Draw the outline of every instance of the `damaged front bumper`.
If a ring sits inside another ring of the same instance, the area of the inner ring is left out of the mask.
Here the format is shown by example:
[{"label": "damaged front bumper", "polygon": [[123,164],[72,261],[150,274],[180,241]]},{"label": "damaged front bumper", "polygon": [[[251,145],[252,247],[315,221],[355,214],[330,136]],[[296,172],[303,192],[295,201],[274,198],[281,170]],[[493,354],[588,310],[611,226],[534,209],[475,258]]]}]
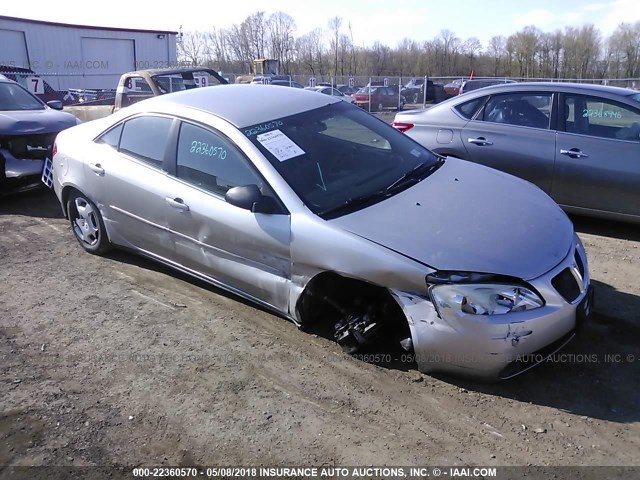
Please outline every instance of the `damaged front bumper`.
[{"label": "damaged front bumper", "polygon": [[522,373],[543,362],[571,340],[580,324],[590,313],[593,302],[593,291],[591,287],[585,254],[581,242],[576,238],[576,243],[567,256],[558,266],[540,277],[528,282],[544,299],[544,306],[531,310],[494,315],[476,315],[460,314],[454,319],[445,320],[438,313],[428,294],[418,295],[397,291],[391,292],[403,310],[409,324],[416,363],[420,371],[426,373],[442,373],[487,380],[507,379]]},{"label": "damaged front bumper", "polygon": [[4,136],[0,137],[0,194],[16,193],[39,188],[43,186],[41,179],[46,157],[51,158],[51,149],[55,134],[36,134],[32,135]]}]

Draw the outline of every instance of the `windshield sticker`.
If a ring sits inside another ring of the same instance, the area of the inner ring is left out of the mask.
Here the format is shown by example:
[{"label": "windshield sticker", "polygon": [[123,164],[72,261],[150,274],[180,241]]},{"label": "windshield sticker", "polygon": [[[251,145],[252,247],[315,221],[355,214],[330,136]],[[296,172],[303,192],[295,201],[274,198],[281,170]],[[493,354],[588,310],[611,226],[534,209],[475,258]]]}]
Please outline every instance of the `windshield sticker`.
[{"label": "windshield sticker", "polygon": [[261,134],[259,133],[267,132],[276,128],[283,125],[283,122],[279,120],[275,120],[268,123],[262,124],[249,128],[244,131],[247,137],[252,137],[250,136]]},{"label": "windshield sticker", "polygon": [[305,152],[280,130],[275,130],[270,132],[257,135],[256,139],[273,155],[281,162],[300,155],[305,154]]},{"label": "windshield sticker", "polygon": [[410,152],[412,155],[419,158],[421,156],[421,152],[416,149],[412,149]]}]

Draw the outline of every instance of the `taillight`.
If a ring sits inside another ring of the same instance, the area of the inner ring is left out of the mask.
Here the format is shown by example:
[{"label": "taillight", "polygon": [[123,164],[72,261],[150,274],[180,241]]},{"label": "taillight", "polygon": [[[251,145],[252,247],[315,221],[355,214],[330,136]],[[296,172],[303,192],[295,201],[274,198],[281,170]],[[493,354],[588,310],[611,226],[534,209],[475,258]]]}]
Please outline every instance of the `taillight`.
[{"label": "taillight", "polygon": [[52,156],[55,156],[57,152],[57,145],[55,141],[54,140],[52,151]]},{"label": "taillight", "polygon": [[414,127],[414,124],[410,123],[402,122],[394,122],[393,121],[392,126],[401,132],[405,132],[409,130]]}]

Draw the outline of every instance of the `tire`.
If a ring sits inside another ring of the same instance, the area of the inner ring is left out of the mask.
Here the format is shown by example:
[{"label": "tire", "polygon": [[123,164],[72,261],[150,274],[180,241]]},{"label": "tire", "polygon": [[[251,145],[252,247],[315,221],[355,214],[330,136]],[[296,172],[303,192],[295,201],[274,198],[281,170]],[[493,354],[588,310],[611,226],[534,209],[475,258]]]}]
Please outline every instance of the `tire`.
[{"label": "tire", "polygon": [[417,93],[415,93],[413,97],[413,102],[411,103],[417,104],[419,101],[419,94]]},{"label": "tire", "polygon": [[103,220],[99,211],[95,204],[82,194],[76,191],[70,194],[67,204],[67,212],[71,228],[75,237],[83,249],[89,253],[97,255],[101,255],[108,252],[112,247],[107,235]]},{"label": "tire", "polygon": [[381,103],[380,102],[377,106],[377,111],[382,112],[384,108],[384,105]]}]

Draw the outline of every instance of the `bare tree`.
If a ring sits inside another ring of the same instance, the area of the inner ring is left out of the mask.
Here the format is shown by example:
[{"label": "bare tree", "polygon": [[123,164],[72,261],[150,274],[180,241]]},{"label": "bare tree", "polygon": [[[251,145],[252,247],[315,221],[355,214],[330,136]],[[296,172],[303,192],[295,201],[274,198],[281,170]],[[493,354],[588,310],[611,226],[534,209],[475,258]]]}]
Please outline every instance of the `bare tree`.
[{"label": "bare tree", "polygon": [[293,34],[296,28],[294,19],[285,13],[277,12],[270,16],[267,22],[267,26],[269,43],[269,52],[272,57],[279,60],[285,71],[289,74],[290,52],[295,49]]},{"label": "bare tree", "polygon": [[199,65],[204,62],[206,43],[204,36],[201,32],[196,31],[194,32],[187,32],[183,34],[177,45],[177,55],[180,60],[188,62],[193,65]]},{"label": "bare tree", "polygon": [[474,71],[474,61],[477,55],[482,49],[482,45],[480,41],[476,37],[471,37],[465,41],[462,45],[462,50],[464,54],[468,59],[469,63],[468,67],[470,71]]},{"label": "bare tree", "polygon": [[494,36],[489,40],[489,45],[487,50],[488,54],[492,57],[493,63],[493,75],[498,76],[502,59],[505,53],[506,43],[505,37],[501,36]]},{"label": "bare tree", "polygon": [[328,25],[331,32],[332,33],[331,48],[334,53],[334,68],[333,72],[337,77],[338,71],[338,60],[339,42],[340,30],[342,23],[342,19],[336,16],[330,19]]}]

